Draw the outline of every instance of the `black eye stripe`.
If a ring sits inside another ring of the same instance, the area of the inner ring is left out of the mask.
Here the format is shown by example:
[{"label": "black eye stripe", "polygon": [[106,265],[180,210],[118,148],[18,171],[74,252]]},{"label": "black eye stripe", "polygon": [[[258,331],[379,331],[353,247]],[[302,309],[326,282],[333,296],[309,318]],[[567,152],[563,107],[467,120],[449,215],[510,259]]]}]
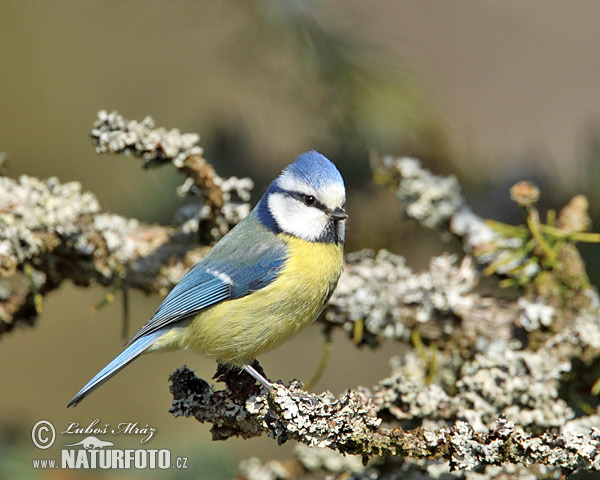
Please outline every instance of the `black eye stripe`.
[{"label": "black eye stripe", "polygon": [[[300,201],[305,205],[312,207],[316,208],[323,211],[323,212],[327,212],[327,207],[318,200],[315,196],[300,192],[292,191],[286,191],[285,193],[289,196],[296,199]],[[305,198],[310,195],[315,200],[311,205],[306,205]]]}]

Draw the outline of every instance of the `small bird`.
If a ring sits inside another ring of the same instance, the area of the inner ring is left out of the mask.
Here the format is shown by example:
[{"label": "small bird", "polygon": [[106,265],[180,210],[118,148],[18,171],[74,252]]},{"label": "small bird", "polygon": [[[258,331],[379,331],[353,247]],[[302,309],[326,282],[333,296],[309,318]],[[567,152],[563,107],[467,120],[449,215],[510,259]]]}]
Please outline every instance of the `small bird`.
[{"label": "small bird", "polygon": [[257,355],[278,345],[315,320],[333,293],[343,268],[343,247],[347,214],[345,210],[345,189],[342,176],[332,162],[315,150],[300,155],[274,180],[251,213],[221,239],[183,278],[165,298],[154,315],[126,344],[126,349],[106,366],[77,393],[67,406],[76,405],[90,393],[143,353],[183,349],[190,349],[217,360],[242,368],[268,389],[271,383],[250,365]]}]

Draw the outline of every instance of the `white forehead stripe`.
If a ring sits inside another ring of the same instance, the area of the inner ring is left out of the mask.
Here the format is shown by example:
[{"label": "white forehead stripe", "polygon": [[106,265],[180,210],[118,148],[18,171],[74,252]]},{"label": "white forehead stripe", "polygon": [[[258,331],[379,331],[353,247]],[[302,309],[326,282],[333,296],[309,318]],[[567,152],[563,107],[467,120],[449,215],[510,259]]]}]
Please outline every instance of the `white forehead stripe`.
[{"label": "white forehead stripe", "polygon": [[285,191],[298,192],[309,195],[316,195],[317,193],[313,187],[308,184],[297,177],[285,171],[277,180],[277,184],[281,189]]},{"label": "white forehead stripe", "polygon": [[282,190],[292,192],[297,192],[308,195],[313,195],[317,197],[321,203],[332,209],[341,206],[345,200],[345,192],[344,185],[339,183],[330,183],[315,190],[315,188],[299,178],[288,173],[284,173],[277,179],[277,184]]}]

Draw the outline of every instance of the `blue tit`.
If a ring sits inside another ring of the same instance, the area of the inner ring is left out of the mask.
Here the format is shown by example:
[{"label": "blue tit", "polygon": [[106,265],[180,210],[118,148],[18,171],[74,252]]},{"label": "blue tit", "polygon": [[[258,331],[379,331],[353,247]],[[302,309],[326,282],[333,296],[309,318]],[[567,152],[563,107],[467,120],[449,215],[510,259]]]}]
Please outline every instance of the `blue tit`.
[{"label": "blue tit", "polygon": [[143,353],[191,348],[201,354],[244,369],[268,389],[271,384],[250,365],[258,355],[280,344],[315,320],[334,291],[343,268],[343,247],[347,214],[345,210],[345,189],[342,177],[333,163],[315,150],[299,156],[274,180],[251,213],[219,241],[184,277],[165,298],[154,315],[126,344],[126,349],[104,368],[77,393],[67,406],[77,404],[90,393]]}]

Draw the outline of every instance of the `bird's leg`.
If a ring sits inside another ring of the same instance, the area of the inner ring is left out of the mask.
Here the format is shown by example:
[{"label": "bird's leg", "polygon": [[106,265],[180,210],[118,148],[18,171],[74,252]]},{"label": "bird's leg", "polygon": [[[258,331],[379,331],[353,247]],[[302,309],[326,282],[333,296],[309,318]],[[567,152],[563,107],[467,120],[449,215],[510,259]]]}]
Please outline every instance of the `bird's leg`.
[{"label": "bird's leg", "polygon": [[255,379],[264,386],[267,391],[271,389],[273,384],[262,375],[252,366],[248,364],[249,365],[244,365],[242,368]]}]

